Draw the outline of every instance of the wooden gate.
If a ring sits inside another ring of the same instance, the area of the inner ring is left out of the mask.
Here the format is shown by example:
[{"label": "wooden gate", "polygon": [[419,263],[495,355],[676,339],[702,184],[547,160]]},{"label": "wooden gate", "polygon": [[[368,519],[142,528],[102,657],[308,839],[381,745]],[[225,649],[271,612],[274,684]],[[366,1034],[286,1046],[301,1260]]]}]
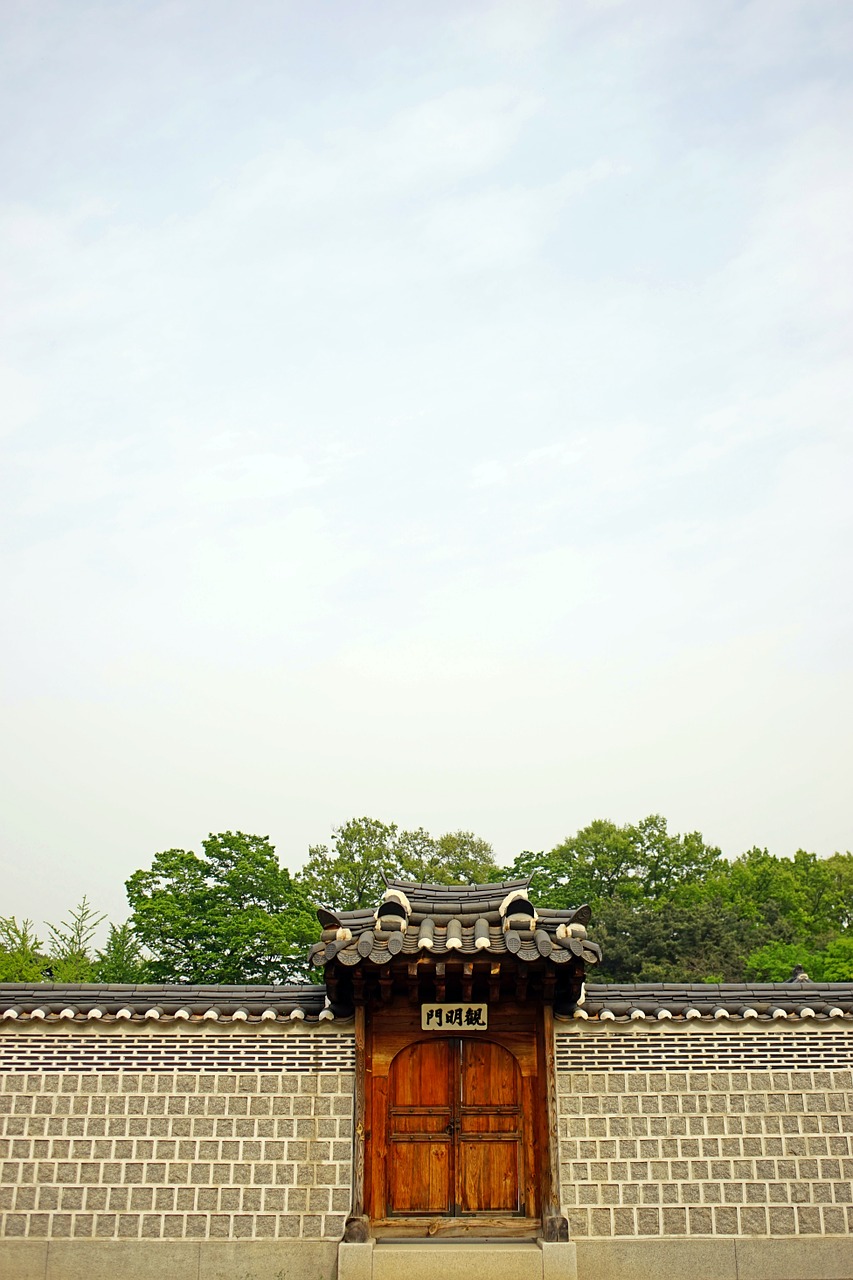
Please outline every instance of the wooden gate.
[{"label": "wooden gate", "polygon": [[416,1042],[398,1054],[391,1064],[388,1085],[386,1204],[390,1215],[423,1215],[524,1214],[520,1191],[524,1124],[521,1074],[514,1056],[495,1042],[478,1039],[447,1038]]}]

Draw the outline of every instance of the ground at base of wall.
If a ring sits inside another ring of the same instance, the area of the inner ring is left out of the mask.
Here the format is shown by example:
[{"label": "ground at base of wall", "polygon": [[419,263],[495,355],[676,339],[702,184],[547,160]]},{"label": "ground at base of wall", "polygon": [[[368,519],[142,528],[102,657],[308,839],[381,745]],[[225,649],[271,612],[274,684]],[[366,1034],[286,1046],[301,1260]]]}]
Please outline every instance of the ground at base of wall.
[{"label": "ground at base of wall", "polygon": [[4,1280],[336,1280],[338,1246],[335,1242],[230,1240],[226,1241],[20,1241],[0,1240],[0,1277]]},{"label": "ground at base of wall", "polygon": [[577,1240],[578,1280],[680,1280],[853,1280],[853,1236],[825,1236],[818,1238],[714,1238],[631,1240]]},{"label": "ground at base of wall", "polygon": [[633,1241],[587,1240],[558,1244],[479,1243],[473,1240],[453,1243],[423,1242],[341,1245],[339,1251],[338,1280],[466,1280],[480,1275],[492,1280],[853,1280],[853,1236],[812,1238],[755,1238],[658,1239]]},{"label": "ground at base of wall", "polygon": [[420,1245],[341,1245],[319,1241],[0,1241],[0,1275],[3,1280],[387,1280],[392,1275],[412,1280],[435,1276],[437,1280],[467,1280],[478,1273],[494,1280],[502,1279],[507,1263],[510,1280],[672,1280],[853,1280],[853,1236],[812,1238],[591,1240],[545,1245],[424,1243]]}]

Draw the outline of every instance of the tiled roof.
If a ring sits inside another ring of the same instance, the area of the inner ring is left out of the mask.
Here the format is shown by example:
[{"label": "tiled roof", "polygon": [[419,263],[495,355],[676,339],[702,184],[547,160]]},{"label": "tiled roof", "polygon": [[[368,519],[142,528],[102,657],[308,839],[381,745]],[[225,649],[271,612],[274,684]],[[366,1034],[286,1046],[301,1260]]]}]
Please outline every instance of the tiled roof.
[{"label": "tiled roof", "polygon": [[790,1018],[826,1020],[842,1018],[853,1021],[853,982],[827,983],[791,981],[776,983],[685,984],[667,983],[631,984],[586,984],[584,1000],[572,1016],[602,1021],[693,1020],[718,1021],[728,1019],[770,1021]]},{"label": "tiled roof", "polygon": [[[32,1020],[50,1023],[101,1021],[106,1023],[128,1021],[245,1022],[250,1023],[333,1020],[335,1014],[322,985],[255,986],[178,985],[28,984],[0,983],[0,1021]],[[707,984],[586,984],[584,1000],[572,1016],[602,1022],[720,1020],[771,1021],[789,1019],[853,1022],[853,982],[837,983],[785,982],[781,983]]]},{"label": "tiled roof", "polygon": [[591,917],[588,905],[560,911],[536,907],[528,898],[529,878],[482,885],[462,886],[438,886],[402,881],[389,881],[383,900],[377,907],[335,912],[321,907],[317,914],[323,928],[322,941],[312,948],[311,960],[317,966],[335,959],[344,966],[355,966],[365,959],[380,966],[396,956],[415,956],[427,952],[439,958],[453,953],[475,957],[482,951],[495,955],[510,953],[527,962],[548,958],[557,965],[567,962],[574,956],[593,966],[601,961],[599,945],[587,938],[585,926]]},{"label": "tiled roof", "polygon": [[300,1021],[316,1022],[334,1018],[323,985],[182,985],[36,984],[0,983],[0,1019],[13,1021],[19,1019],[51,1022],[74,1021],[143,1021],[174,1020],[196,1022],[235,1021],[239,1022]]}]

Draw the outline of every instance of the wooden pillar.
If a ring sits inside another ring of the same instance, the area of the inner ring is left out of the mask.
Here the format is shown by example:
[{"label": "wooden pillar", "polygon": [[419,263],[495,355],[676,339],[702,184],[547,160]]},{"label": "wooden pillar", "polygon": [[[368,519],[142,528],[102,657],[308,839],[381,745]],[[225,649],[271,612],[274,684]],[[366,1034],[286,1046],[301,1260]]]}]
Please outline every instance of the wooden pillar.
[{"label": "wooden pillar", "polygon": [[546,1002],[543,1008],[543,1045],[545,1075],[547,1134],[547,1146],[542,1208],[543,1238],[547,1241],[564,1241],[569,1239],[567,1219],[561,1214],[560,1197],[559,1129],[555,1051],[553,1007]]},{"label": "wooden pillar", "polygon": [[369,1240],[369,1224],[364,1209],[365,1162],[366,1097],[366,1013],[364,1004],[356,1004],[355,1009],[355,1082],[354,1115],[355,1124],[354,1143],[353,1185],[351,1212],[345,1226],[343,1241],[361,1243]]}]

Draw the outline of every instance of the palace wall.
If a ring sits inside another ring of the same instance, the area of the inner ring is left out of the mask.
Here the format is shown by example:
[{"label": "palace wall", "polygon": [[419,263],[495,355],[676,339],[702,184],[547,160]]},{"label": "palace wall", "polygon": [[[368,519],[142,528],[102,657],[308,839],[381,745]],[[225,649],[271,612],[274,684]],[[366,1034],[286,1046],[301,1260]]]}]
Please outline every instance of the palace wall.
[{"label": "palace wall", "polygon": [[[327,1023],[308,1028],[303,1023],[217,1026],[205,1025],[71,1025],[6,1024],[0,1035],[0,1231],[4,1241],[50,1242],[231,1241],[288,1242],[305,1261],[305,1276],[334,1275],[337,1249],[351,1201],[354,1053],[352,1032]],[[195,1278],[198,1263],[188,1263]]]},{"label": "palace wall", "polygon": [[[328,1021],[94,1021],[72,1020],[0,1022],[0,1272],[5,1280],[109,1280],[169,1276],[169,1280],[333,1280],[352,1193],[354,1038],[351,1024]],[[562,1208],[569,1222],[580,1280],[646,1280],[662,1270],[706,1280],[849,1280],[853,1273],[853,1030],[849,1019],[796,1019],[782,1021],[558,1021],[555,1043]]]},{"label": "palace wall", "polygon": [[645,1023],[561,1024],[556,1035],[562,1203],[575,1240],[665,1237],[840,1237],[853,1232],[853,1030],[848,1023],[802,1021],[795,1024]]}]

